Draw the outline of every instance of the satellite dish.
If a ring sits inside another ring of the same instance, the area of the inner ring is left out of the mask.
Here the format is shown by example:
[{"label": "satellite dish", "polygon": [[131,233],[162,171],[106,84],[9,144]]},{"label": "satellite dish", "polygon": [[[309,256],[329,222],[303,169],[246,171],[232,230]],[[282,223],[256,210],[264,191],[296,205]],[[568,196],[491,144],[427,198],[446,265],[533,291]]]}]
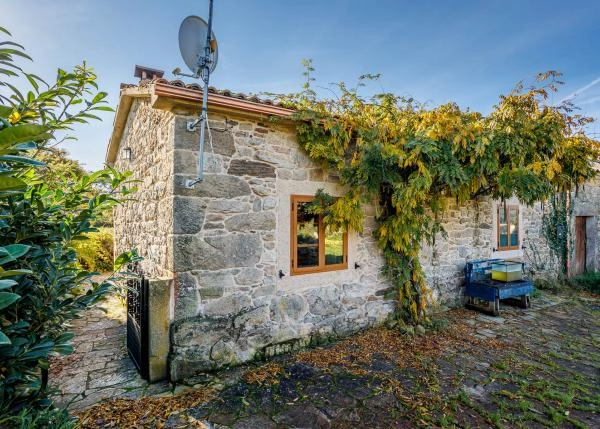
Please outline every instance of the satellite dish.
[{"label": "satellite dish", "polygon": [[198,16],[189,16],[183,20],[179,30],[179,44],[182,58],[193,74],[189,75],[182,73],[178,67],[172,74],[202,79],[204,83],[202,94],[202,106],[199,119],[188,124],[188,130],[194,130],[196,125],[200,125],[199,153],[198,164],[198,176],[194,179],[185,180],[186,187],[193,188],[196,183],[203,181],[203,162],[205,131],[207,123],[209,82],[210,75],[214,70],[217,64],[218,54],[216,39],[212,30],[213,0],[209,0],[209,16],[208,23]]},{"label": "satellite dish", "polygon": [[[181,54],[184,61],[194,75],[199,75],[199,71],[205,60],[206,47],[208,30],[208,25],[201,17],[191,15],[185,18],[181,24],[179,31],[179,45]],[[213,72],[216,67],[218,56],[218,52],[216,40],[214,32],[211,32],[210,51],[210,55],[208,59],[209,72]]]}]

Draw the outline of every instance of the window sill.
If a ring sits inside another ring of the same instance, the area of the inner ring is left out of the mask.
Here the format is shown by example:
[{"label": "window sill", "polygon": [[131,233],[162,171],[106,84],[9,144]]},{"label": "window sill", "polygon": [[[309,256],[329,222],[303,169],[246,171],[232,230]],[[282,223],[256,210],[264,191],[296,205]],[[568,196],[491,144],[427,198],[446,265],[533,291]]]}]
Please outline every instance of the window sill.
[{"label": "window sill", "polygon": [[523,257],[523,250],[519,248],[515,249],[508,250],[496,250],[492,252],[492,258],[506,259],[515,258],[519,258]]},{"label": "window sill", "polygon": [[288,293],[295,292],[300,292],[318,287],[322,287],[332,283],[339,284],[347,282],[355,281],[358,279],[356,270],[345,268],[347,269],[342,269],[326,271],[321,271],[309,273],[295,274],[291,274],[280,279],[277,279],[276,287],[278,292]]},{"label": "window sill", "polygon": [[348,269],[348,263],[340,264],[316,268],[311,267],[305,268],[300,268],[292,269],[290,275],[294,276],[319,273],[323,272],[340,271]]}]

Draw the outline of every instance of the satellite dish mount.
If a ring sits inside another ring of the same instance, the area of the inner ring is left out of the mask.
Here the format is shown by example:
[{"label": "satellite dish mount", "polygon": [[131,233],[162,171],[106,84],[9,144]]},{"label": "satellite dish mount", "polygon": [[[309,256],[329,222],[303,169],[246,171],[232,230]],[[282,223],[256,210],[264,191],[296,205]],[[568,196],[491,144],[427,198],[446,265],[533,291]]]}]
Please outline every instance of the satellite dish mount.
[{"label": "satellite dish mount", "polygon": [[179,45],[182,57],[192,74],[182,73],[180,68],[173,69],[173,74],[197,79],[200,78],[204,82],[202,104],[199,119],[188,123],[188,131],[194,131],[196,126],[200,125],[199,159],[196,179],[186,180],[185,186],[192,189],[196,183],[203,181],[203,158],[205,135],[205,130],[207,126],[207,112],[209,79],[216,66],[218,57],[218,49],[216,39],[212,30],[213,0],[209,0],[209,15],[208,22],[197,16],[189,16],[182,21],[179,31]]}]

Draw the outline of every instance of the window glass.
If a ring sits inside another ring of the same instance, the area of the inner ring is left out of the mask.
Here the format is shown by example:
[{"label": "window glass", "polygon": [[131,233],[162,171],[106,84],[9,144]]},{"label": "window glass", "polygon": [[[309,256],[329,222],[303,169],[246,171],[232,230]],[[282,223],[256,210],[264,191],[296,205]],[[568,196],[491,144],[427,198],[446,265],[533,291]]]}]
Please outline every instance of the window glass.
[{"label": "window glass", "polygon": [[514,247],[518,246],[519,242],[518,231],[518,207],[509,207],[510,233],[510,247]]},{"label": "window glass", "polygon": [[508,247],[508,225],[506,216],[506,212],[502,206],[499,210],[499,247]]},{"label": "window glass", "polygon": [[518,221],[519,211],[519,207],[515,205],[506,205],[502,204],[498,206],[498,250],[505,250],[518,249],[519,245],[519,226]]},{"label": "window glass", "polygon": [[344,233],[340,231],[334,232],[326,232],[325,237],[325,264],[328,265],[341,264],[344,260]]},{"label": "window glass", "polygon": [[297,264],[298,268],[307,267],[319,266],[319,216],[317,215],[308,213],[306,209],[309,203],[306,202],[297,204],[297,231],[296,235],[297,245]]}]

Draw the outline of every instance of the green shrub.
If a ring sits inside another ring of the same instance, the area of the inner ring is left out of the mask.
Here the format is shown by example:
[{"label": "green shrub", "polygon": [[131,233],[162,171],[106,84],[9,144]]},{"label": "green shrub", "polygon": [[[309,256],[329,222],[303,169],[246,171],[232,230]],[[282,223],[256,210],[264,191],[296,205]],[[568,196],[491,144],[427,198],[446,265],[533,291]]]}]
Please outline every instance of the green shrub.
[{"label": "green shrub", "polygon": [[446,317],[442,317],[438,315],[433,317],[428,321],[424,321],[423,324],[426,329],[433,331],[439,331],[443,330],[449,325],[449,321]]},{"label": "green shrub", "polygon": [[[78,177],[57,177],[55,182],[49,184],[38,171],[46,164],[31,157],[56,143],[55,133],[70,129],[75,124],[84,123],[100,110],[112,110],[105,105],[106,93],[97,92],[96,75],[84,64],[69,72],[59,69],[54,83],[48,84],[35,75],[25,73],[14,62],[14,56],[28,58],[21,46],[13,42],[0,40],[0,85],[4,89],[0,95],[0,423],[7,427],[50,427],[68,427],[60,411],[54,411],[47,391],[50,356],[69,354],[74,350],[70,342],[74,335],[67,331],[71,323],[79,314],[104,298],[114,285],[114,277],[98,281],[93,274],[79,267],[73,243],[86,234],[97,231],[95,221],[134,191],[129,184],[130,173],[122,173],[110,168]],[[4,80],[12,76],[27,78],[32,90],[24,93]],[[134,252],[117,257],[116,266],[136,259]],[[6,30],[0,27],[0,34],[9,34]]]},{"label": "green shrub", "polygon": [[82,238],[73,242],[73,246],[77,253],[78,262],[82,268],[89,271],[100,272],[112,271],[114,258],[113,249],[113,232],[111,228],[99,228],[98,231],[84,234]]},{"label": "green shrub", "polygon": [[590,292],[596,294],[600,294],[600,272],[591,272],[572,277],[568,280],[568,284],[575,289],[578,290]]},{"label": "green shrub", "polygon": [[21,410],[18,414],[0,417],[0,428],[21,429],[71,429],[75,428],[77,424],[77,420],[69,416],[67,410],[63,409],[51,408],[53,407],[39,409],[26,407]]}]

